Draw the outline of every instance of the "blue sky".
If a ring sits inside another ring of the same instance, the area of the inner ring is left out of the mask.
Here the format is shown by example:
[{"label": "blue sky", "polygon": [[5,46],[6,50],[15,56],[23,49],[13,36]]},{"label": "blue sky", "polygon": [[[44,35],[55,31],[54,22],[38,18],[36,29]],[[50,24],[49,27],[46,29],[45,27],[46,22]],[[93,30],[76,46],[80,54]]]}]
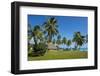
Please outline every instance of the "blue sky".
[{"label": "blue sky", "polygon": [[[84,35],[88,34],[88,17],[84,17],[74,16],[54,16],[57,20],[58,29],[61,36],[62,37],[66,37],[68,39],[72,39],[73,37],[73,33],[79,31],[80,31],[82,35]],[[33,27],[36,25],[41,25],[46,21],[48,21],[46,20],[52,16],[48,15],[50,16],[42,15],[28,15],[28,23],[31,24],[32,28]],[[81,47],[83,48],[87,46],[88,45],[86,44]],[[71,46],[74,47],[74,45]]]}]

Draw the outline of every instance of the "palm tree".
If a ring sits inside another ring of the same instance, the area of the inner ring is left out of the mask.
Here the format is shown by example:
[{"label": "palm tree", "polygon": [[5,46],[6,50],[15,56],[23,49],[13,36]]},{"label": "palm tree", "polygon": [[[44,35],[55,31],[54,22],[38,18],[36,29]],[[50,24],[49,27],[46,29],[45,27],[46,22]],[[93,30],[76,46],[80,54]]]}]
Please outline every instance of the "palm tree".
[{"label": "palm tree", "polygon": [[62,42],[65,46],[67,42],[67,41],[66,37],[63,37]]},{"label": "palm tree", "polygon": [[32,46],[30,43],[30,41],[32,38],[32,28],[30,24],[28,24],[28,52]]},{"label": "palm tree", "polygon": [[[80,49],[80,46],[82,46],[85,40],[85,38],[84,40],[85,36],[82,36],[80,32],[75,32],[74,35],[73,42],[75,42],[75,49],[79,49]],[[79,48],[78,48],[78,47],[79,47]]]},{"label": "palm tree", "polygon": [[59,45],[63,42],[61,40],[61,36],[59,34],[57,37],[56,45],[57,43],[58,51],[59,49]]},{"label": "palm tree", "polygon": [[28,24],[28,34],[31,34],[32,30],[32,28],[30,24]]},{"label": "palm tree", "polygon": [[38,25],[34,26],[34,27],[32,31],[32,36],[34,39],[35,44],[36,46],[39,40],[42,41],[43,35],[41,28],[39,25]]},{"label": "palm tree", "polygon": [[44,32],[47,36],[48,38],[48,43],[50,43],[51,42],[53,37],[58,34],[58,31],[57,26],[58,28],[57,24],[57,20],[53,17],[52,17],[48,19],[47,22],[44,23],[44,29],[45,27]]},{"label": "palm tree", "polygon": [[28,42],[31,40],[32,36],[32,29],[30,24],[28,24]]},{"label": "palm tree", "polygon": [[71,50],[70,44],[71,46],[71,40],[68,40],[67,42],[67,46],[70,47]]},{"label": "palm tree", "polygon": [[[88,44],[88,33],[85,37],[85,44]],[[88,48],[87,45],[86,48]]]},{"label": "palm tree", "polygon": [[56,42],[55,38],[54,40],[53,38],[53,44],[57,43]]},{"label": "palm tree", "polygon": [[59,45],[61,44],[61,37],[62,36],[58,35],[56,43]]}]

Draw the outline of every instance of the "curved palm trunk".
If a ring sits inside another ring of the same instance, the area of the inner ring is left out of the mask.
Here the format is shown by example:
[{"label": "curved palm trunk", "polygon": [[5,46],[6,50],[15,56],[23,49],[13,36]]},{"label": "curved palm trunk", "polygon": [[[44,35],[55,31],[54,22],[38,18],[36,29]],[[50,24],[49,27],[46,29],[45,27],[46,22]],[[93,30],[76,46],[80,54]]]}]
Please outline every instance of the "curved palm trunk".
[{"label": "curved palm trunk", "polygon": [[70,50],[72,50],[72,47],[70,45]]},{"label": "curved palm trunk", "polygon": [[52,41],[52,36],[49,36],[48,43],[51,43]]},{"label": "curved palm trunk", "polygon": [[77,50],[78,46],[76,42],[75,45],[75,50]]},{"label": "curved palm trunk", "polygon": [[34,39],[35,45],[37,45],[37,40],[35,36]]},{"label": "curved palm trunk", "polygon": [[80,51],[80,47],[82,46],[79,46],[78,50]]}]

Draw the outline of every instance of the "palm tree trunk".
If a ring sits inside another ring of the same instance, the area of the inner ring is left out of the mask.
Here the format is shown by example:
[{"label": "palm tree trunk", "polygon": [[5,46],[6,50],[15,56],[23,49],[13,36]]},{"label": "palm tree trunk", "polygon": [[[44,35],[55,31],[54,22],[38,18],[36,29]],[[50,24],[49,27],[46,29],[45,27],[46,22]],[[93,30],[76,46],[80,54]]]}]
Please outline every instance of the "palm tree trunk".
[{"label": "palm tree trunk", "polygon": [[75,49],[76,51],[78,46],[76,42],[75,44]]},{"label": "palm tree trunk", "polygon": [[80,52],[80,45],[78,49],[79,49]]},{"label": "palm tree trunk", "polygon": [[34,39],[35,45],[37,45],[37,40],[35,36]]},{"label": "palm tree trunk", "polygon": [[70,45],[70,50],[72,50],[71,46]]}]

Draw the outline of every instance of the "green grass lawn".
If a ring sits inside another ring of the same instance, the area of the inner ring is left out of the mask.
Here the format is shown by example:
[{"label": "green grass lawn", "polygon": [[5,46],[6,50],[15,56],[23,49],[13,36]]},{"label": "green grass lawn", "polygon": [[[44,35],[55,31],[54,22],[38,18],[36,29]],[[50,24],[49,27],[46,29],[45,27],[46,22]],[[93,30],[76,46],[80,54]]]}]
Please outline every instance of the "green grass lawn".
[{"label": "green grass lawn", "polygon": [[46,52],[44,56],[32,57],[28,57],[28,61],[37,60],[48,60],[61,59],[75,59],[88,58],[88,54],[87,51],[64,51],[58,50],[60,51],[54,50],[50,50]]}]

